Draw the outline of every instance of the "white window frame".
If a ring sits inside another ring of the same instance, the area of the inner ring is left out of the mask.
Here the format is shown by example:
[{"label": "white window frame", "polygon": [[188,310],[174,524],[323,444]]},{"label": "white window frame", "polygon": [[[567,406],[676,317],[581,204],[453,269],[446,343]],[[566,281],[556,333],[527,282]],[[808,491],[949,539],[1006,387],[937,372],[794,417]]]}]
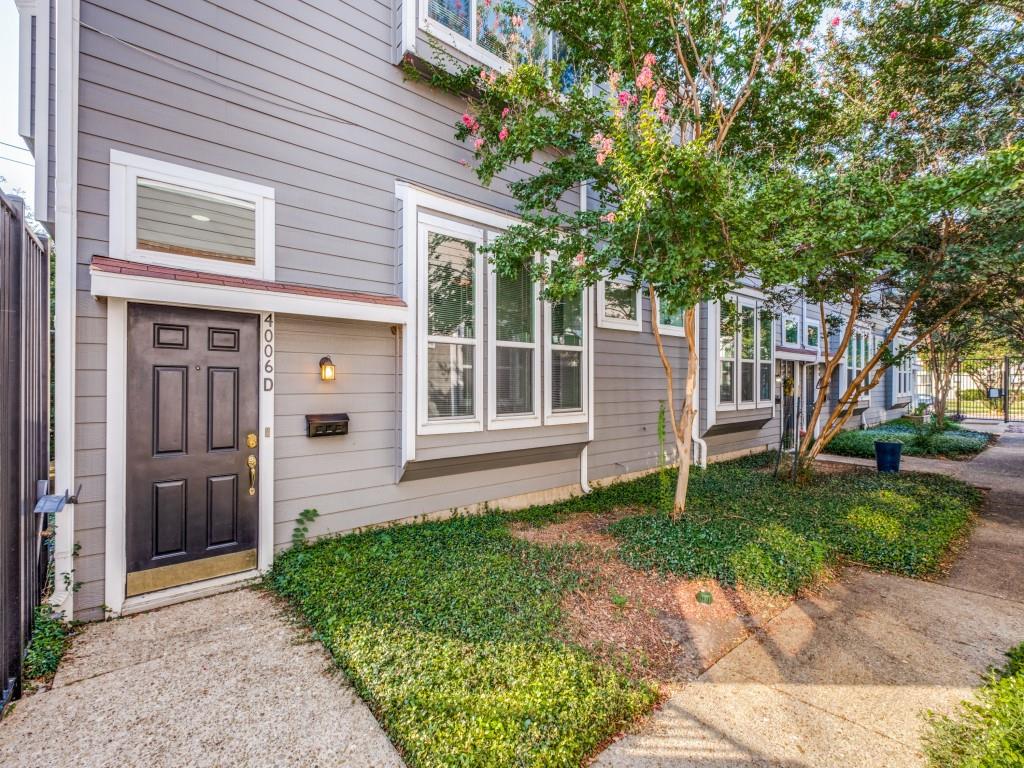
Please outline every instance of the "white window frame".
[{"label": "white window frame", "polygon": [[[464,0],[470,7],[470,38],[463,37],[436,20],[430,17],[428,12],[429,0],[405,0],[406,3],[414,4],[418,2],[418,25],[422,31],[480,63],[501,72],[508,72],[511,68],[511,63],[493,54],[478,43],[477,13],[479,0]],[[552,50],[552,33],[544,30],[545,40],[545,56],[550,58]]]},{"label": "white window frame", "polygon": [[[737,410],[747,410],[756,408],[758,400],[758,386],[760,346],[758,310],[756,299],[740,296],[737,302],[737,308],[739,319],[735,341],[736,362],[735,385],[736,383],[735,400]],[[751,309],[753,318],[753,337],[752,342],[753,358],[744,358],[742,354],[742,348],[743,326],[742,317],[744,309]],[[742,400],[742,370],[745,363],[752,364],[752,383],[751,400]]]},{"label": "white window frame", "polygon": [[[484,374],[482,360],[484,341],[481,337],[485,330],[483,319],[484,270],[481,249],[484,243],[484,229],[421,212],[418,223],[418,250],[416,256],[418,275],[418,334],[419,341],[417,375],[417,434],[424,435],[478,432],[483,430],[483,420]],[[475,284],[474,299],[474,339],[458,339],[428,335],[428,258],[428,236],[431,232],[473,242],[476,246],[474,273]],[[454,343],[474,347],[474,412],[472,417],[431,420],[429,416],[427,379],[428,346],[429,342]]]},{"label": "white window frame", "polygon": [[[638,285],[633,278],[626,276],[621,276],[613,278],[603,279],[598,282],[597,289],[597,326],[603,328],[636,332],[640,333],[643,329],[643,305],[642,286]],[[606,301],[605,288],[608,282],[624,286],[634,286],[636,297],[636,318],[632,320],[624,320],[616,318],[609,318],[605,316]]]},{"label": "white window frame", "polygon": [[655,293],[654,304],[652,311],[652,322],[656,323],[660,334],[664,336],[668,336],[685,337],[685,310],[683,311],[684,325],[680,326],[665,325],[661,322],[660,307],[660,297]]},{"label": "white window frame", "polygon": [[[552,343],[551,302],[544,302],[544,342],[542,346],[544,358],[544,425],[552,425],[585,423],[589,422],[590,363],[589,354],[591,333],[589,289],[582,289],[581,294],[583,325],[583,337],[581,346],[560,345]],[[552,353],[557,351],[579,351],[581,355],[581,409],[577,411],[554,411],[552,407]]]},{"label": "white window frame", "polygon": [[[543,351],[541,340],[542,327],[541,318],[542,308],[538,283],[532,280],[533,307],[533,343],[498,340],[496,320],[497,310],[497,271],[493,263],[488,263],[487,301],[488,307],[487,344],[488,366],[488,430],[537,427],[542,425],[541,395],[541,386],[543,362],[539,358]],[[508,348],[529,349],[533,350],[532,413],[499,415],[497,411],[497,350],[498,346]]]},{"label": "white window frame", "polygon": [[[872,330],[859,327],[855,327],[854,331],[850,336],[847,349],[843,351],[844,356],[843,365],[843,391],[847,390],[854,379],[863,369],[865,365],[872,356],[871,347],[874,337]],[[859,398],[858,403],[870,403],[870,389]]]},{"label": "white window frame", "polygon": [[[908,353],[894,369],[896,375],[895,392],[896,399],[903,399],[912,397],[913,393],[913,367],[914,357],[913,353]],[[900,352],[906,345],[900,344]]]},{"label": "white window frame", "polygon": [[[804,326],[804,340],[803,345],[805,348],[814,349],[818,354],[821,351],[822,333],[819,320],[806,319]],[[808,338],[811,327],[817,331],[817,345],[812,345]]]},{"label": "white window frame", "polygon": [[[782,316],[781,329],[781,345],[790,348],[803,346],[804,339],[802,333],[802,325],[800,316],[792,313],[787,313]],[[786,324],[790,321],[796,324],[796,342],[788,342],[786,331]]]},{"label": "white window frame", "polygon": [[[775,385],[775,347],[776,341],[774,335],[776,325],[774,317],[769,317],[767,324],[770,333],[769,346],[769,357],[767,361],[761,359],[761,331],[765,321],[762,315],[765,303],[758,301],[755,311],[756,350],[755,383],[757,408],[774,407]],[[767,399],[761,398],[760,379],[761,367],[765,362],[769,365],[768,375],[769,391]]]},{"label": "white window frame", "polygon": [[[754,364],[753,397],[751,401],[741,401],[741,389],[742,367],[744,360],[741,356],[741,328],[739,322],[734,334],[733,345],[733,357],[724,359],[721,355],[721,340],[722,302],[715,302],[716,311],[713,318],[714,322],[715,344],[714,394],[716,409],[720,411],[732,411],[774,408],[775,386],[775,318],[769,318],[768,323],[771,333],[770,356],[768,360],[764,360],[761,353],[761,333],[763,325],[762,313],[765,303],[762,298],[745,294],[729,294],[725,300],[735,306],[738,316],[743,307],[752,307],[754,314]],[[733,399],[729,401],[721,401],[721,365],[723,361],[733,361]],[[760,371],[762,363],[769,363],[769,399],[760,398]]]},{"label": "white window frame", "polygon": [[[153,265],[271,281],[275,280],[275,189],[242,180],[116,150],[110,150],[110,186],[109,255],[114,258]],[[196,192],[228,197],[254,204],[254,264],[240,264],[199,257],[140,249],[137,245],[137,182],[140,177],[158,182],[180,186]]]}]

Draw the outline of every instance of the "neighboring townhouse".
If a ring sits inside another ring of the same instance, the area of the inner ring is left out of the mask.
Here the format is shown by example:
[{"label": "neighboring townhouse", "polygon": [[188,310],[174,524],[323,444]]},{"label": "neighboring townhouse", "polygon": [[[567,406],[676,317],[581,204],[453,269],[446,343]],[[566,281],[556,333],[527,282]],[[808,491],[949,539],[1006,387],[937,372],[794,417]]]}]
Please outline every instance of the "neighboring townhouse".
[{"label": "neighboring townhouse", "polygon": [[[658,413],[666,388],[650,325],[658,321],[679,382],[685,377],[687,353],[681,318],[652,307],[642,287],[618,279],[554,304],[542,302],[526,271],[507,279],[492,271],[480,249],[516,219],[506,183],[531,171],[528,166],[483,188],[470,167],[472,152],[453,137],[464,102],[404,75],[402,59],[432,61],[438,44],[454,55],[502,66],[470,7],[432,0],[268,4],[251,0],[18,0],[22,29],[21,120],[44,173],[37,205],[56,241],[55,486],[76,496],[57,521],[55,602],[76,620],[132,612],[221,589],[267,570],[304,509],[317,509],[311,536],[490,505],[519,506],[587,491],[590,484],[649,470],[659,464]],[[742,320],[732,339],[722,339],[719,305],[701,306],[699,392],[696,461],[777,447],[786,413],[800,423],[800,392],[813,385],[826,335],[805,307],[792,317],[764,318],[758,289],[739,287],[731,299]],[[872,409],[892,415],[903,383]],[[583,191],[564,201],[566,207],[587,204]],[[536,32],[537,47],[553,45]]]}]

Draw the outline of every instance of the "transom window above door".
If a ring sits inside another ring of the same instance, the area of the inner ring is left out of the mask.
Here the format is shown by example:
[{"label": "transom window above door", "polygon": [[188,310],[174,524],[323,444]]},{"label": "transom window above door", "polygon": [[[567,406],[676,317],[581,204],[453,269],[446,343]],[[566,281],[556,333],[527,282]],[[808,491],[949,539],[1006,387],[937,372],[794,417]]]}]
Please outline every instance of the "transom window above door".
[{"label": "transom window above door", "polygon": [[268,280],[274,280],[274,190],[230,177],[113,150],[110,165],[110,256],[150,264]]}]

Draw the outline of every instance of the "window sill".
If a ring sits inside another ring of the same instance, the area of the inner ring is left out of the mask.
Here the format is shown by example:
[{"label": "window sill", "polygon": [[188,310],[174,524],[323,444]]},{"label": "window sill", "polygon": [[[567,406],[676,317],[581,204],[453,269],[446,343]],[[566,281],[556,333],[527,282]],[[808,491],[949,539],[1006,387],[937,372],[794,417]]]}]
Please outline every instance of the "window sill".
[{"label": "window sill", "polygon": [[420,19],[419,29],[427,35],[465,55],[474,61],[504,73],[510,69],[511,65],[506,61],[488,51],[481,46],[460,35],[429,17]]},{"label": "window sill", "polygon": [[544,421],[544,425],[555,425],[585,423],[588,423],[588,414],[585,412],[556,412],[546,415]]},{"label": "window sill", "polygon": [[529,415],[527,416],[496,416],[489,419],[488,424],[488,430],[499,430],[523,428],[533,428],[542,426],[542,421],[540,415]]},{"label": "window sill", "polygon": [[425,435],[448,434],[478,432],[483,431],[483,423],[479,420],[453,420],[451,421],[445,421],[429,422],[425,424],[420,424],[417,431],[417,435]]}]

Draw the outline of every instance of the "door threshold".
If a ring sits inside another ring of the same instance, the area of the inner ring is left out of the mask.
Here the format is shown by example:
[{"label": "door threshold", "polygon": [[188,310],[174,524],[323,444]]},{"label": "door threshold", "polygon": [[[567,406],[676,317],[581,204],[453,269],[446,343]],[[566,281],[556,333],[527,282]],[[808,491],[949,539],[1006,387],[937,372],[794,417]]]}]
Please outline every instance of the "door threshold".
[{"label": "door threshold", "polygon": [[138,613],[216,594],[234,589],[256,581],[262,576],[256,568],[241,572],[184,585],[173,587],[128,598],[124,601],[121,611],[115,615],[123,616]]}]

